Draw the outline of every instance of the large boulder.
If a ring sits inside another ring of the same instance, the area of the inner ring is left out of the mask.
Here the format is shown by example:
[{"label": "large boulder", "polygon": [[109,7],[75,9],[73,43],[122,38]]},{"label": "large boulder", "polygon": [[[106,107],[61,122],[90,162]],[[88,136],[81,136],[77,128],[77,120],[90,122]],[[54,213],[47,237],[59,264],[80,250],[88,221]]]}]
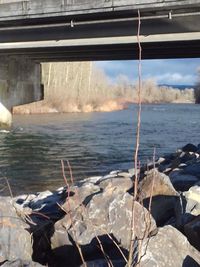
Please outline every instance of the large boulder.
[{"label": "large boulder", "polygon": [[[62,187],[57,190],[52,192],[50,191],[39,192],[35,194],[25,195],[20,196],[15,199],[15,205],[17,209],[23,213],[28,209],[30,214],[28,222],[30,226],[30,230],[32,238],[33,252],[32,256],[33,260],[42,263],[40,264],[45,264],[48,262],[51,252],[50,238],[53,227],[55,222],[63,217],[65,213],[60,207],[64,202],[68,193],[67,192],[66,188]],[[74,194],[70,191],[69,194],[71,196]]]},{"label": "large boulder", "polygon": [[157,230],[156,224],[149,212],[137,202],[134,203],[134,216],[132,218],[133,202],[133,197],[127,192],[133,184],[131,178],[121,177],[102,179],[95,184],[102,190],[98,191],[95,187],[95,193],[86,197],[87,201],[84,200],[75,210],[69,210],[70,204],[71,204],[70,200],[65,203],[64,208],[66,211],[66,216],[55,224],[54,231],[51,241],[52,249],[59,259],[68,260],[69,267],[70,265],[69,258],[77,260],[78,258],[78,254],[76,249],[77,245],[81,247],[84,256],[86,260],[92,260],[103,257],[102,251],[99,248],[99,241],[100,241],[106,254],[114,260],[120,259],[121,255],[117,246],[121,247],[124,253],[127,254],[131,236],[131,223],[134,218],[135,232],[135,236],[140,239],[147,237],[156,232]]},{"label": "large boulder", "polygon": [[26,213],[18,214],[17,215],[17,211],[14,207],[14,203],[10,197],[0,197],[0,263],[6,261],[14,261],[20,259],[27,261],[31,261],[32,251],[32,243],[31,236],[27,230],[30,227],[22,220],[23,216],[25,220]]},{"label": "large boulder", "polygon": [[140,191],[140,196],[142,199],[149,198],[152,196],[164,195],[167,196],[178,196],[178,194],[176,190],[174,188],[168,176],[160,172],[156,169],[152,169],[152,170],[147,172],[145,177],[142,180],[139,185]]},{"label": "large boulder", "polygon": [[148,209],[151,203],[151,213],[157,224],[157,226],[162,226],[169,220],[173,217],[176,217],[177,212],[176,208],[178,207],[179,199],[179,195],[173,186],[168,176],[160,172],[156,169],[152,169],[152,170],[146,173],[146,177],[140,182],[139,187],[140,192],[139,193],[140,200],[142,200],[145,207]]},{"label": "large boulder", "polygon": [[140,266],[143,267],[170,267],[168,266],[175,267],[196,267],[200,266],[200,255],[198,251],[190,245],[185,236],[177,230],[171,226],[166,226],[159,229],[158,233],[154,236],[144,242],[143,242],[141,254],[142,255],[141,260]]}]

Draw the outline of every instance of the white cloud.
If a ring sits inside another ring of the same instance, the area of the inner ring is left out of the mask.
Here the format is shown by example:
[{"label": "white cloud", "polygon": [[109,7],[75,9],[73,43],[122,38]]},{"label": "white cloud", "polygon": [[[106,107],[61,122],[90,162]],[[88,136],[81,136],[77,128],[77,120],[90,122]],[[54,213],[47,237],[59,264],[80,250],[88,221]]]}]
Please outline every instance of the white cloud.
[{"label": "white cloud", "polygon": [[[197,77],[197,69],[200,65],[200,58],[194,59],[180,59],[158,60],[142,60],[142,75],[143,79],[151,78],[153,77],[160,84],[186,85],[191,85],[195,84]],[[137,67],[138,62],[129,60],[130,61],[109,61],[99,62],[95,63],[101,68],[104,69],[105,73],[111,78],[111,80],[115,81],[118,75],[122,74],[127,76],[131,81],[137,80],[138,74],[138,65]]]},{"label": "white cloud", "polygon": [[177,84],[186,85],[190,85],[194,84],[195,80],[196,80],[196,76],[191,74],[186,75],[179,73],[164,73],[160,75],[150,76],[153,77],[156,81],[157,83],[162,84],[168,84],[179,85]]}]

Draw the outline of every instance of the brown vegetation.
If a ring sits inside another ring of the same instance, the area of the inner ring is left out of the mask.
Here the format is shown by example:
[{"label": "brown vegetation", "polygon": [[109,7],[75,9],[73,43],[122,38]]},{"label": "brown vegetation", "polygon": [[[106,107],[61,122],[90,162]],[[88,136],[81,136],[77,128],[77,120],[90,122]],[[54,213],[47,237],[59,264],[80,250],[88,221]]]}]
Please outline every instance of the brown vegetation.
[{"label": "brown vegetation", "polygon": [[[133,85],[126,76],[120,75],[114,85],[102,70],[97,68],[92,62],[67,62],[65,63],[48,63],[42,64],[42,76],[44,87],[44,100],[39,102],[20,106],[14,108],[14,113],[28,114],[35,113],[69,112],[82,112],[105,111],[119,110],[127,107],[127,103],[137,103],[137,85]],[[180,90],[163,86],[161,87],[157,86],[153,79],[148,79],[142,83],[142,88],[141,99],[143,103],[168,103],[174,102],[179,103],[190,102],[194,102],[194,96],[193,89]]]}]

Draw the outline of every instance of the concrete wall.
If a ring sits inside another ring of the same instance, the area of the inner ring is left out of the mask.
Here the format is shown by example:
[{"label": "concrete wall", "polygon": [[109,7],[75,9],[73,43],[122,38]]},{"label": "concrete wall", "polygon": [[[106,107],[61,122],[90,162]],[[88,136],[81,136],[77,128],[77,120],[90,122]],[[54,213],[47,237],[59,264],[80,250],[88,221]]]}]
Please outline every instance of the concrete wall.
[{"label": "concrete wall", "polygon": [[25,18],[51,17],[69,15],[89,14],[101,12],[107,12],[120,11],[127,10],[150,9],[154,11],[155,8],[159,8],[163,10],[167,9],[168,10],[179,7],[184,8],[195,6],[195,7],[200,4],[200,0],[27,0],[23,1],[13,0],[0,0],[1,7],[0,10],[0,21],[13,20]]},{"label": "concrete wall", "polygon": [[24,104],[36,101],[41,100],[41,70],[40,64],[31,61],[25,57],[20,56],[18,57],[11,57],[7,58],[3,57],[0,58],[0,101],[7,109],[11,110],[12,107],[17,105]]}]

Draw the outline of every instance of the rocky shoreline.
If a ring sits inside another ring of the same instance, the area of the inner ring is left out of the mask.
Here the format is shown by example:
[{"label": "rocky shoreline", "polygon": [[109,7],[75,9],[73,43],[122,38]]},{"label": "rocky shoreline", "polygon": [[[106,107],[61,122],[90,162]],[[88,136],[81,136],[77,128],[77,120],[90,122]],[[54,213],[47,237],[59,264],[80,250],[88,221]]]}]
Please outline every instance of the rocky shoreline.
[{"label": "rocky shoreline", "polygon": [[[92,177],[61,188],[53,192],[47,191],[35,194],[24,195],[13,198],[9,197],[0,197],[0,266],[6,267],[10,266],[14,267],[25,266],[35,267],[39,266],[62,267],[75,267],[82,266],[95,267],[114,266],[118,267],[126,266],[131,236],[130,234],[131,228],[133,196],[134,169],[126,171],[118,170],[104,176]],[[134,244],[133,267],[139,261],[141,267],[193,267],[200,266],[200,146],[189,144],[174,153],[158,159],[154,162],[141,167],[137,198],[134,203]]]}]

